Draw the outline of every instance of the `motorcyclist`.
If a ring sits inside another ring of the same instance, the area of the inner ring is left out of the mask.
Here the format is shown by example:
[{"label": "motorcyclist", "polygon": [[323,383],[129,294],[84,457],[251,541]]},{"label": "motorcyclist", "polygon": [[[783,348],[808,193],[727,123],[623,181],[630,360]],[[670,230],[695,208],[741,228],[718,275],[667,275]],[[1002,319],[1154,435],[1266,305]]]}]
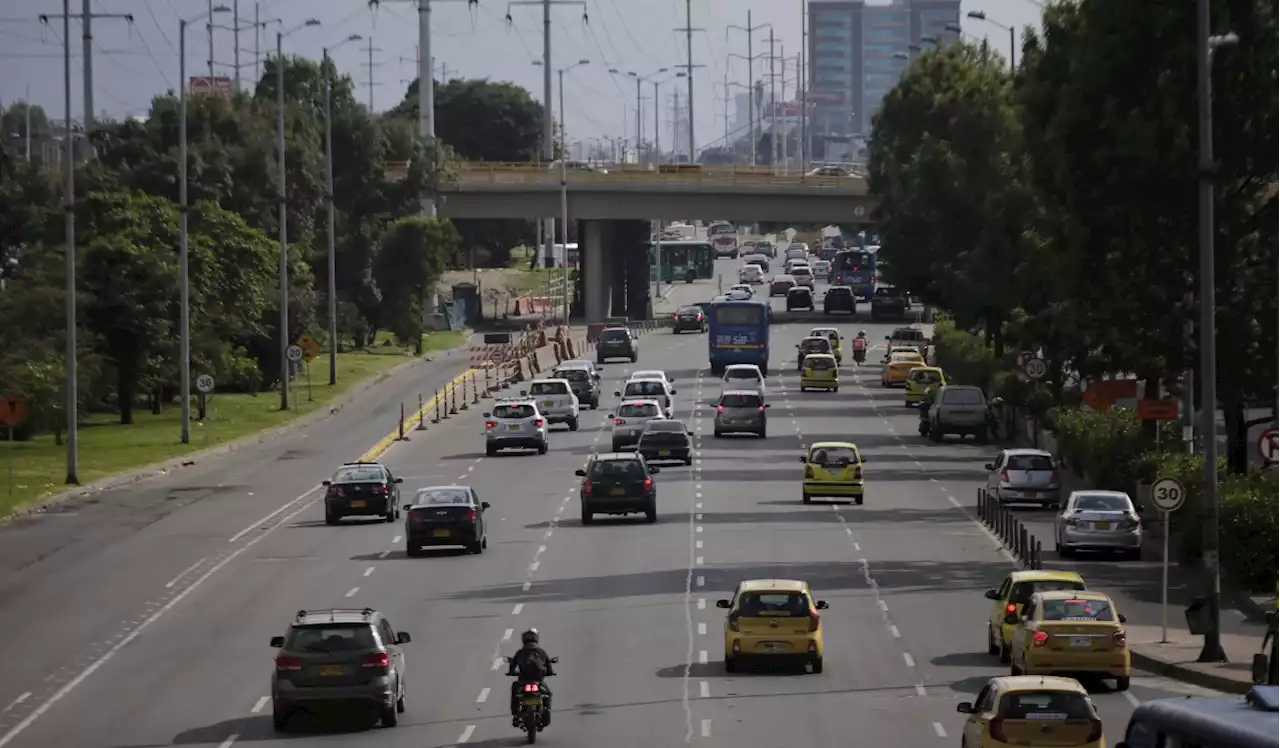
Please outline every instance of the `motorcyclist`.
[{"label": "motorcyclist", "polygon": [[855,359],[860,363],[865,357],[865,352],[867,345],[866,330],[860,330],[854,340],[852,341],[851,346]]},{"label": "motorcyclist", "polygon": [[552,694],[546,683],[547,678],[555,674],[552,665],[552,660],[539,644],[539,634],[535,627],[521,633],[522,648],[509,659],[508,676],[516,677],[511,688],[510,707],[514,725],[519,709],[519,697],[522,687],[528,683],[537,683],[541,684],[545,707],[543,726],[548,725],[550,720]]}]

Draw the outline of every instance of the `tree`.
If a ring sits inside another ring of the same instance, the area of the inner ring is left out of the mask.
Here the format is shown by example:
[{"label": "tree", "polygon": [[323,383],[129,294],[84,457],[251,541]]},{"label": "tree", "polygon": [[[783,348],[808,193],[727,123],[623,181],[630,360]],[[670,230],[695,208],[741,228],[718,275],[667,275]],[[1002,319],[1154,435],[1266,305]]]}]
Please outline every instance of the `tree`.
[{"label": "tree", "polygon": [[[543,107],[524,89],[512,83],[492,82],[486,79],[455,79],[443,84],[435,83],[436,136],[449,146],[461,159],[469,161],[536,162],[541,151]],[[388,113],[388,117],[418,121],[418,80],[409,83],[404,100]]]},{"label": "tree", "polygon": [[35,139],[45,139],[50,137],[51,131],[47,114],[41,106],[23,101],[17,101],[4,110],[0,117],[0,132],[19,140],[27,138],[27,125],[28,109],[30,109],[30,123],[31,129],[30,138]]},{"label": "tree", "polygon": [[383,326],[391,331],[404,345],[412,341],[420,351],[424,314],[431,312],[426,307],[428,297],[444,269],[446,257],[455,250],[459,238],[451,223],[445,219],[410,216],[399,220],[389,226],[382,240],[374,266],[374,273],[382,293]]}]

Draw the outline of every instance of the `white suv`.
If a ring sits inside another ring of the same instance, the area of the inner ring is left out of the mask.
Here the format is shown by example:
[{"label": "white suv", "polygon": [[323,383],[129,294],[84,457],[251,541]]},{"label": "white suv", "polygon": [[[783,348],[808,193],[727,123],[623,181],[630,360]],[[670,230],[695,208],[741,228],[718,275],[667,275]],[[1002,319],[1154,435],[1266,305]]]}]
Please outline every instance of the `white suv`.
[{"label": "white suv", "polygon": [[623,390],[615,392],[615,396],[630,400],[653,400],[658,402],[666,418],[673,417],[675,390],[669,381],[664,378],[651,378],[649,379],[631,379],[624,384]]},{"label": "white suv", "polygon": [[486,455],[493,456],[500,450],[509,448],[536,449],[539,454],[546,454],[548,450],[547,421],[538,408],[536,402],[528,399],[496,400],[492,412],[484,412],[485,424],[485,439]]},{"label": "white suv", "polygon": [[569,380],[548,378],[534,380],[527,391],[521,391],[521,395],[535,401],[540,412],[544,414],[548,423],[566,423],[571,431],[577,431],[579,424],[580,402],[573,392]]}]

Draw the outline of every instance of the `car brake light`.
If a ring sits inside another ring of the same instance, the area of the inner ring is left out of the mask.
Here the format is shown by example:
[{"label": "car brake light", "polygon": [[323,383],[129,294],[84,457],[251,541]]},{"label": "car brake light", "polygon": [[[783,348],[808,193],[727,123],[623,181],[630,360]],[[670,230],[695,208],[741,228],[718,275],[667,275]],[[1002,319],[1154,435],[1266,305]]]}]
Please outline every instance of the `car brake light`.
[{"label": "car brake light", "polygon": [[1010,480],[1009,477],[1008,469],[1002,469],[1000,472],[1000,479],[1001,483],[1008,484]]},{"label": "car brake light", "polygon": [[1033,636],[1033,646],[1040,647],[1045,645],[1049,638],[1049,634],[1044,631],[1036,631]]},{"label": "car brake light", "polygon": [[585,492],[590,492],[592,488],[592,483],[590,479],[584,479],[582,486],[582,490]]},{"label": "car brake light", "polygon": [[738,614],[733,614],[728,617],[728,624],[731,630],[737,632],[741,632],[740,619]]},{"label": "car brake light", "polygon": [[1103,726],[1102,721],[1096,717],[1091,719],[1090,720],[1090,732],[1084,741],[1087,743],[1093,743],[1101,740],[1103,736]]},{"label": "car brake light", "polygon": [[385,494],[389,491],[386,485],[379,484],[374,486],[372,490],[374,494]]},{"label": "car brake light", "polygon": [[286,655],[278,655],[275,659],[276,669],[279,671],[300,671],[302,668],[302,661],[298,658]]},{"label": "car brake light", "polygon": [[328,490],[328,494],[332,496],[336,496],[340,497],[344,495],[344,491],[342,487],[334,485],[331,485]]},{"label": "car brake light", "polygon": [[533,423],[537,427],[542,427],[544,424],[544,419],[540,418],[536,418]]},{"label": "car brake light", "polygon": [[1056,468],[1052,472],[1050,480],[1051,484],[1059,484],[1059,472]]},{"label": "car brake light", "polygon": [[855,479],[862,479],[862,467],[859,465],[854,467],[853,475]]},{"label": "car brake light", "polygon": [[766,409],[763,405],[762,405],[758,407],[758,412],[763,413],[764,413]]},{"label": "car brake light", "polygon": [[1005,608],[1006,614],[1011,613],[1017,613],[1017,605],[1013,603],[1008,603]]},{"label": "car brake light", "polygon": [[390,666],[390,660],[389,655],[385,652],[367,653],[362,659],[362,668],[388,669]]},{"label": "car brake light", "polygon": [[646,477],[644,481],[643,487],[644,493],[649,493],[653,491],[654,485],[653,479],[650,477]]},{"label": "car brake light", "polygon": [[1125,631],[1122,629],[1117,631],[1113,632],[1112,637],[1113,644],[1118,647],[1125,647],[1127,644],[1127,636]]},{"label": "car brake light", "polygon": [[487,421],[485,425],[487,429],[492,429],[496,427],[497,423],[494,421]]},{"label": "car brake light", "polygon": [[698,313],[696,319],[701,322],[704,318],[702,313]]},{"label": "car brake light", "polygon": [[675,320],[679,320],[679,314],[673,314],[672,319]]},{"label": "car brake light", "polygon": [[723,413],[724,411],[724,406],[722,405],[717,405],[717,413]]},{"label": "car brake light", "polygon": [[1004,717],[994,717],[988,724],[989,731],[992,739],[998,742],[1006,742],[1003,730]]},{"label": "car brake light", "polygon": [[474,508],[466,509],[463,515],[464,519],[471,521],[475,521],[477,517],[477,512]]},{"label": "car brake light", "polygon": [[816,610],[811,610],[809,614],[809,627],[808,629],[810,633],[817,632],[820,626],[820,615]]}]

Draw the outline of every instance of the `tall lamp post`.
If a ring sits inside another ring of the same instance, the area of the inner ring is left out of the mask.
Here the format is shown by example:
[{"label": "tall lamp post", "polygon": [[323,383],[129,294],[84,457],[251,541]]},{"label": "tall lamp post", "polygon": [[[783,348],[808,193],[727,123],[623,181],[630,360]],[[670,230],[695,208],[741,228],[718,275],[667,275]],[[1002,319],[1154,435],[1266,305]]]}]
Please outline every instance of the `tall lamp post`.
[{"label": "tall lamp post", "polygon": [[336,297],[336,253],[332,131],[330,53],[349,42],[362,40],[362,35],[352,34],[333,46],[322,50],[322,66],[324,79],[326,179],[327,233],[328,296],[329,382],[331,386],[336,384],[336,358],[338,347],[336,316],[337,312]]},{"label": "tall lamp post", "polygon": [[[642,129],[641,123],[642,101],[642,83],[668,71],[668,68],[664,67],[646,75],[641,75],[633,71],[626,71],[626,75],[633,78],[636,83],[636,136],[637,164],[641,163],[640,156]],[[623,74],[618,68],[611,68],[607,71],[612,74]],[[660,106],[660,102],[655,101],[655,107]]]},{"label": "tall lamp post", "polygon": [[[562,280],[563,319],[565,325],[568,325],[570,309],[569,280],[569,239],[567,193],[567,166],[568,154],[566,128],[564,109],[564,76],[565,72],[590,64],[589,59],[581,59],[572,65],[558,70],[559,116],[561,134],[560,145],[560,206],[561,238],[563,257]],[[579,256],[582,257],[585,247],[579,247]],[[534,60],[533,65],[542,66],[542,61]]]},{"label": "tall lamp post", "polygon": [[277,88],[277,135],[279,192],[278,196],[279,250],[279,295],[280,317],[279,322],[281,399],[281,411],[289,409],[289,383],[291,365],[287,357],[289,344],[288,261],[287,225],[287,197],[285,135],[283,38],[304,28],[321,25],[319,20],[312,18],[289,30],[277,32],[276,84]]},{"label": "tall lamp post", "polygon": [[976,10],[967,12],[967,17],[977,20],[984,21],[1008,32],[1009,40],[1009,50],[1010,54],[1009,63],[1011,72],[1016,66],[1016,48],[1015,27],[1004,24],[991,18],[983,10]]},{"label": "tall lamp post", "polygon": [[226,5],[219,5],[189,20],[179,20],[179,102],[180,106],[179,145],[180,152],[179,167],[179,199],[180,221],[179,270],[180,278],[180,359],[181,443],[190,444],[190,318],[189,285],[188,176],[187,91],[185,31],[189,25],[206,19],[217,13],[224,13],[230,10]]}]

